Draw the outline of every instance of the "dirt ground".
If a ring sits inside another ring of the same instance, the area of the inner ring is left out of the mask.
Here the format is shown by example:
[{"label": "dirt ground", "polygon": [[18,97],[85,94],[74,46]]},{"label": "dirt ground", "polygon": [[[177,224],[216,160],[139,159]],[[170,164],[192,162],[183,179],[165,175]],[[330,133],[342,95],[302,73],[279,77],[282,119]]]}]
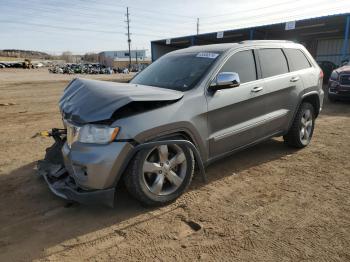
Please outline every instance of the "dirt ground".
[{"label": "dirt ground", "polygon": [[[61,125],[57,102],[70,76],[52,75],[43,70],[0,70],[0,103],[15,103],[0,108],[0,261],[27,261],[32,260],[55,261],[103,261],[107,260],[128,261],[148,260],[157,261],[197,260],[216,261],[350,261],[350,103],[342,102],[331,104],[325,101],[324,111],[317,120],[313,140],[309,147],[302,150],[293,150],[285,146],[280,138],[274,139],[226,158],[208,167],[207,172],[210,181],[205,185],[196,176],[190,189],[176,202],[166,207],[154,209],[145,208],[129,197],[122,187],[118,188],[116,208],[112,209],[68,204],[51,193],[42,178],[36,176],[35,162],[43,157],[45,148],[52,143],[49,138],[31,138],[36,132]],[[117,80],[117,75],[100,75],[96,77],[108,80]]]}]

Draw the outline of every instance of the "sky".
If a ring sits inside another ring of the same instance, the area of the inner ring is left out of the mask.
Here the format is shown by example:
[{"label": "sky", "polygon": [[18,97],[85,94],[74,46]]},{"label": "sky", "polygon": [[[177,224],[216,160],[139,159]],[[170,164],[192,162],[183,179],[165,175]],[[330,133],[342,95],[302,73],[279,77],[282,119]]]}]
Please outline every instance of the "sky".
[{"label": "sky", "polygon": [[350,0],[272,0],[268,1],[250,0],[152,0],[29,0],[0,0],[0,49],[18,49],[42,51],[52,54],[59,54],[65,51],[70,51],[76,54],[83,54],[87,52],[97,52],[111,50],[127,50],[126,8],[128,5],[130,14],[131,49],[147,49],[150,54],[150,41],[188,35],[196,34],[197,18],[199,18],[199,32],[204,33],[274,23],[290,21],[306,18],[350,12]]}]

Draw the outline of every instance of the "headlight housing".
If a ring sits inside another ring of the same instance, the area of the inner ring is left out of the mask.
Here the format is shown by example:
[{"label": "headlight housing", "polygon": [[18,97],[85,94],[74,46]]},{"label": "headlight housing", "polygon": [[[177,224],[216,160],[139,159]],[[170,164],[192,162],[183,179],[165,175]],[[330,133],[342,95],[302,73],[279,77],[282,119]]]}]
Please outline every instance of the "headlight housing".
[{"label": "headlight housing", "polygon": [[113,141],[117,135],[119,131],[119,127],[111,127],[103,125],[96,125],[89,124],[82,126],[79,130],[78,141],[84,143],[92,143],[103,144],[107,144]]}]

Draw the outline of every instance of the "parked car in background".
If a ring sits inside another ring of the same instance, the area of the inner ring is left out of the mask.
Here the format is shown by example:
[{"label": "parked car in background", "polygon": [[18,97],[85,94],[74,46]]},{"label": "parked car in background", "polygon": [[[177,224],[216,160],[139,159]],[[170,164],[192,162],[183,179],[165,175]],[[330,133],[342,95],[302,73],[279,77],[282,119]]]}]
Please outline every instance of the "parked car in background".
[{"label": "parked car in background", "polygon": [[75,79],[66,88],[59,104],[65,129],[61,130],[53,129],[51,133],[56,142],[47,152],[46,160],[39,162],[38,170],[43,175],[52,191],[60,197],[88,204],[93,202],[112,206],[117,183],[122,179],[131,195],[146,205],[163,205],[175,200],[186,190],[191,182],[195,164],[204,175],[204,166],[218,159],[273,137],[283,136],[286,144],[301,149],[310,143],[315,125],[315,120],[321,110],[323,102],[322,71],[310,54],[302,45],[286,41],[244,41],[239,43],[197,46],[175,51],[165,55],[146,68],[128,83],[117,83],[83,79]]},{"label": "parked car in background", "polygon": [[332,62],[330,61],[320,61],[316,62],[318,63],[324,74],[323,82],[326,83],[329,81],[330,76],[334,69],[336,69],[338,66]]},{"label": "parked car in background", "polygon": [[350,99],[350,64],[348,63],[343,66],[337,69],[332,72],[328,83],[328,96],[329,100],[333,102],[337,100]]}]

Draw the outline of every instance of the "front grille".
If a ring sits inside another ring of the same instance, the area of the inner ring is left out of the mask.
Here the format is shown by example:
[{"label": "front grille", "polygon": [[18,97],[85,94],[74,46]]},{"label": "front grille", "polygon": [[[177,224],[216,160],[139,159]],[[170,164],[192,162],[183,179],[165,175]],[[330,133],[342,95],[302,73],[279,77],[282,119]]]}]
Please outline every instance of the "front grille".
[{"label": "front grille", "polygon": [[76,126],[73,125],[67,122],[66,121],[67,133],[67,143],[69,147],[70,148],[73,142],[75,142],[78,138],[79,131],[80,127]]},{"label": "front grille", "polygon": [[350,85],[350,75],[348,74],[346,75],[341,75],[340,78],[340,84],[343,85]]}]

